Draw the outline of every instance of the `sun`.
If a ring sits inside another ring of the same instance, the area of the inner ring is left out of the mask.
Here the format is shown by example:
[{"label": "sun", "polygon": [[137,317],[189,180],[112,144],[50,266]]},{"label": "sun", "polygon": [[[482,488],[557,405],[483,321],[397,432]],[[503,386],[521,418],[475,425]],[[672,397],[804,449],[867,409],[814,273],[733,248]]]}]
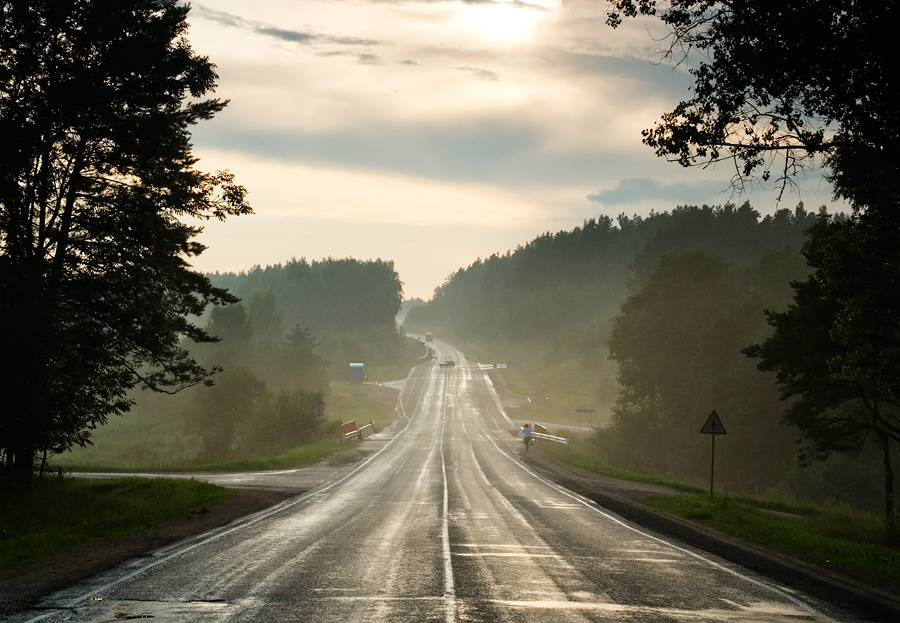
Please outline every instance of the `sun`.
[{"label": "sun", "polygon": [[503,41],[513,41],[527,36],[534,22],[536,11],[529,9],[515,6],[512,2],[495,2],[488,4],[474,4],[467,7],[465,17],[470,27],[487,39]]}]

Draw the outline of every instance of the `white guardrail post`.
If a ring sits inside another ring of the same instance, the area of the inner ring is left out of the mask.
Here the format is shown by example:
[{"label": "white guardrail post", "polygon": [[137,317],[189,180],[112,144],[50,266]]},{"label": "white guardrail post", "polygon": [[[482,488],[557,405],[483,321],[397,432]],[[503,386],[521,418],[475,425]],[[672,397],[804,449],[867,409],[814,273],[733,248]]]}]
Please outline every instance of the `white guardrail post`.
[{"label": "white guardrail post", "polygon": [[374,422],[372,419],[369,424],[362,426],[358,431],[358,436],[360,439],[364,439],[374,434]]},{"label": "white guardrail post", "polygon": [[[537,432],[532,431],[531,435],[532,443],[534,439],[542,439],[564,444],[567,448],[569,445],[569,439],[565,438]],[[523,427],[519,427],[518,434],[519,438],[524,438],[523,433]]]},{"label": "white guardrail post", "polygon": [[354,421],[347,423],[341,425],[341,442],[355,438],[364,439],[374,434],[374,420],[370,420],[370,423],[358,428],[356,426],[356,422]]}]

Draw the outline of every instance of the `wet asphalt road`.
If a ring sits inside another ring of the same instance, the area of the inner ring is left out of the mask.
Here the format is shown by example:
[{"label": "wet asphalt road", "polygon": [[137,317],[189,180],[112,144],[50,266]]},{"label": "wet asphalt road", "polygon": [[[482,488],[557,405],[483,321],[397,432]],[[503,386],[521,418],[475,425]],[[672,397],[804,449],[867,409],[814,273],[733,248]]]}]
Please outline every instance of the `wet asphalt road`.
[{"label": "wet asphalt road", "polygon": [[11,621],[60,621],[108,622],[125,620],[270,622],[295,621],[327,623],[452,621],[563,623],[584,621],[775,622],[855,620],[827,605],[788,591],[732,565],[658,537],[535,475],[521,461],[511,426],[482,370],[467,365],[458,351],[436,341],[437,359],[456,358],[455,369],[428,363],[413,370],[400,398],[401,421],[393,434],[369,443],[378,449],[363,462],[334,473],[315,488],[273,508],[220,529],[174,545],[44,599],[36,609],[14,616]]}]

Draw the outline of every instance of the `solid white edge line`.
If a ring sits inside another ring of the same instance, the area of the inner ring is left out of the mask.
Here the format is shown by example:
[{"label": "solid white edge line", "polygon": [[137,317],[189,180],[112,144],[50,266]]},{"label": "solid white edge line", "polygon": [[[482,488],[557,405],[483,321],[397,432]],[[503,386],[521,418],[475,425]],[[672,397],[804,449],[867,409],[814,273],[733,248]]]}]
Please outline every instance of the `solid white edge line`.
[{"label": "solid white edge line", "polygon": [[[828,622],[839,623],[795,596],[776,586],[748,576],[695,552],[659,537],[650,534],[612,515],[604,510],[595,502],[568,490],[547,479],[530,469],[495,442],[492,435],[488,431],[483,429],[487,438],[501,454],[535,478],[552,488],[613,522],[634,532],[699,560],[713,567],[727,572],[750,583],[774,593],[817,616],[824,617]],[[492,383],[487,384],[499,405],[499,397]]]},{"label": "solid white edge line", "polygon": [[441,431],[439,450],[441,457],[441,464],[443,488],[442,523],[441,527],[442,539],[442,548],[444,575],[445,619],[446,623],[454,623],[456,619],[456,599],[449,534],[449,502],[448,483],[444,450],[444,436],[446,420],[446,398],[442,404]]},{"label": "solid white edge line", "polygon": [[151,561],[127,574],[69,600],[59,607],[54,608],[36,617],[26,620],[26,623],[35,623],[58,613],[62,610],[72,610],[92,596],[102,593],[159,565],[218,539],[255,524],[274,515],[289,509],[314,496],[329,490],[341,484],[365,467],[389,447],[412,424],[413,418],[407,418],[407,424],[379,450],[338,479],[320,488],[315,488],[270,508],[237,520],[221,529],[215,529],[194,537],[196,542],[187,543],[162,557]]},{"label": "solid white edge line", "polygon": [[530,469],[514,457],[510,455],[495,442],[491,435],[487,435],[488,439],[501,454],[532,476],[558,492],[570,498],[607,519],[638,534],[676,550],[701,561],[715,568],[726,572],[750,583],[774,593],[817,616],[833,623],[838,622],[796,597],[776,586],[748,576],[738,571],[660,537],[647,533],[602,509],[597,503],[578,494],[570,491],[543,477]]}]

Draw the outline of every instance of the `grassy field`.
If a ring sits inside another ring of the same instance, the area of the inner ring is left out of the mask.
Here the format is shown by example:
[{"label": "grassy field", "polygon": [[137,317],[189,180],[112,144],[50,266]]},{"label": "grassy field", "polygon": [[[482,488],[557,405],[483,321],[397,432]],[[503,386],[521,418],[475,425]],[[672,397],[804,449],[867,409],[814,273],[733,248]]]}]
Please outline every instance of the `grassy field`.
[{"label": "grassy field", "polygon": [[537,449],[569,464],[612,477],[668,485],[685,491],[686,495],[649,498],[646,503],[651,507],[716,529],[802,560],[843,570],[854,577],[883,582],[900,589],[900,551],[884,545],[884,524],[881,516],[839,508],[825,508],[788,503],[782,500],[729,495],[718,493],[711,500],[708,490],[647,474],[621,469],[604,463],[592,449],[586,435],[570,437],[570,447],[549,443],[541,444]]},{"label": "grassy field", "polygon": [[[535,422],[547,425],[560,425],[572,427],[590,428],[604,426],[610,422],[610,404],[599,399],[597,395],[585,390],[592,387],[584,371],[574,370],[574,366],[570,374],[557,370],[552,374],[539,375],[535,378],[548,378],[548,381],[536,381],[528,376],[527,372],[520,369],[503,369],[497,370],[512,393],[529,398],[529,403],[523,407],[507,410],[512,419]],[[575,387],[565,387],[563,379],[566,385],[570,384],[574,375],[582,379],[583,384],[574,383]],[[578,409],[595,411],[593,413],[580,412]]]},{"label": "grassy field", "polygon": [[0,491],[0,569],[16,567],[38,559],[44,555],[64,551],[80,543],[119,536],[223,502],[231,494],[227,489],[191,480],[159,479],[142,479],[129,477],[106,480],[60,479],[45,480],[28,492]]},{"label": "grassy field", "polygon": [[370,382],[386,382],[406,378],[411,368],[427,360],[429,356],[424,343],[408,337],[405,341],[405,348],[398,361],[384,366],[367,366],[365,370],[366,380]]},{"label": "grassy field", "polygon": [[724,495],[711,498],[708,493],[699,495],[650,498],[647,503],[654,508],[691,520],[806,561],[841,569],[860,579],[882,581],[900,589],[900,550],[884,546],[883,519],[870,514],[846,510],[791,506],[740,496],[733,497]]},{"label": "grassy field", "polygon": [[[22,494],[0,490],[0,569],[15,567],[70,548],[76,544],[123,535],[223,501],[231,494],[227,489],[191,480],[123,478],[107,480],[57,479],[44,480],[33,491]],[[276,469],[315,463],[337,452],[354,447],[359,441],[340,442],[339,423],[355,420],[361,425],[374,420],[376,431],[389,426],[395,418],[396,391],[374,385],[353,385],[349,383],[334,383],[327,407],[330,429],[314,442],[269,455],[238,457],[227,461],[211,462],[196,458],[197,448],[184,441],[184,449],[174,457],[146,462],[148,457],[164,456],[153,450],[153,444],[164,443],[170,436],[166,422],[140,419],[128,422],[128,416],[117,421],[111,432],[98,434],[96,446],[68,456],[57,457],[53,465],[69,469],[118,471],[131,469],[152,470],[219,470]]]},{"label": "grassy field", "polygon": [[326,428],[318,439],[311,443],[284,451],[278,451],[271,454],[234,457],[226,461],[210,461],[202,457],[199,440],[185,436],[183,424],[163,410],[140,409],[111,421],[95,433],[93,446],[79,448],[51,460],[52,467],[81,471],[158,471],[275,469],[318,462],[329,455],[348,447],[340,443],[339,423],[357,420],[359,427],[373,420],[377,431],[389,426],[396,416],[393,409],[396,401],[396,390],[369,384],[357,385],[346,382],[333,382],[326,408]]}]

